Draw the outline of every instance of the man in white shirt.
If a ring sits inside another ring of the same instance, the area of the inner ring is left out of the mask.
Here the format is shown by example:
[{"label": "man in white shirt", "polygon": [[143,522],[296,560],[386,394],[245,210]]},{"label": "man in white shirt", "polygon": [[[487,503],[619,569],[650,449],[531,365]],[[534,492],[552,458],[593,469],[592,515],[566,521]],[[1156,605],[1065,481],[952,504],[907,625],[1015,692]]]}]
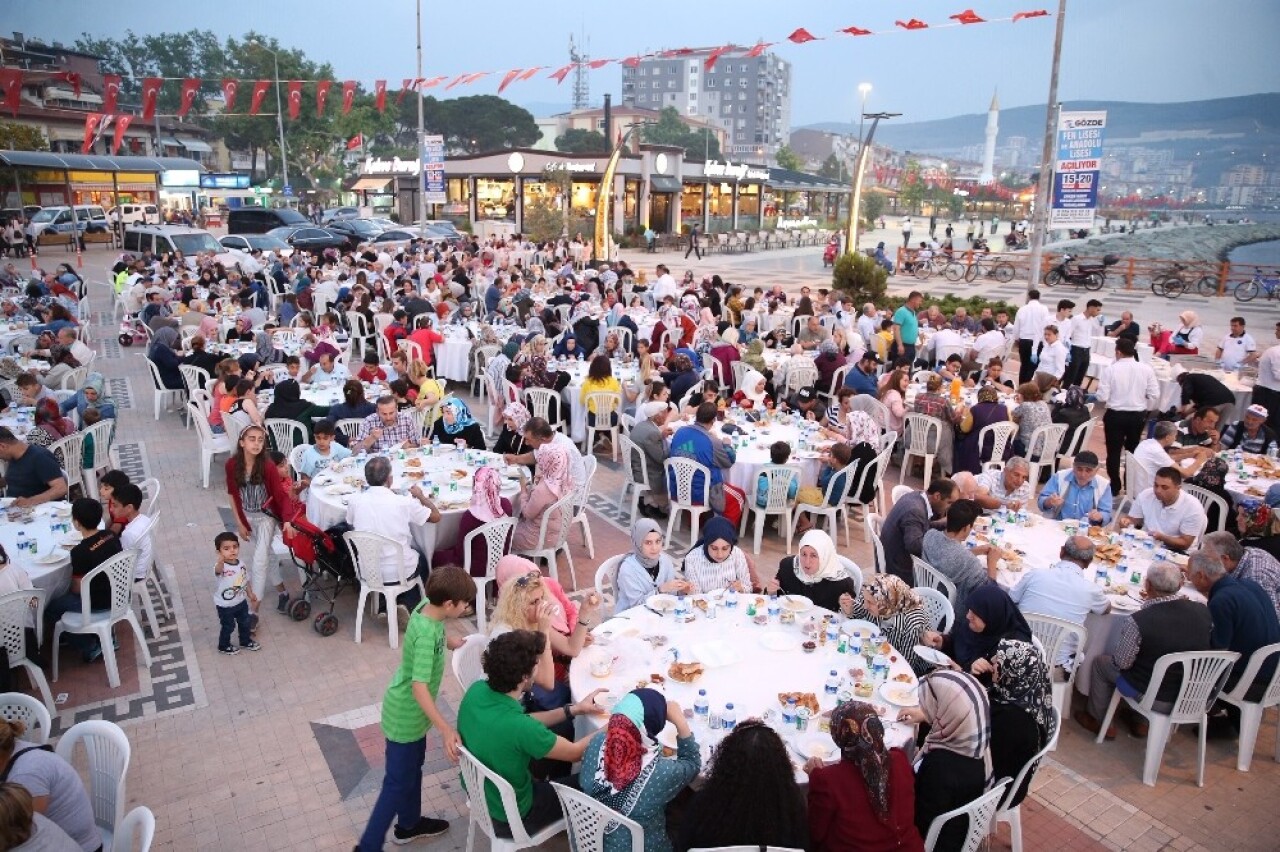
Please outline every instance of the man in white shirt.
[{"label": "man in white shirt", "polygon": [[1124,450],[1133,451],[1140,442],[1148,410],[1155,406],[1159,398],[1159,384],[1151,367],[1137,360],[1135,340],[1127,337],[1117,338],[1115,361],[1101,372],[1097,399],[1108,407],[1103,417],[1107,470],[1113,494],[1118,494],[1121,487],[1120,464]]},{"label": "man in white shirt", "polygon": [[[1258,360],[1258,376],[1254,387],[1253,402],[1264,406],[1270,412],[1265,424],[1274,431],[1280,432],[1280,342],[1266,350]],[[1280,321],[1275,324],[1275,338],[1280,341]]]},{"label": "man in white shirt", "polygon": [[[1110,604],[1103,590],[1085,575],[1095,556],[1095,546],[1087,536],[1074,536],[1065,541],[1060,551],[1060,560],[1044,570],[1026,572],[1009,595],[1024,614],[1036,613],[1063,619],[1074,624],[1083,625],[1089,613],[1101,614],[1110,610]],[[1071,670],[1077,649],[1074,637],[1068,637],[1060,646],[1058,656],[1052,663]]]},{"label": "man in white shirt", "polygon": [[[984,511],[1002,510],[1017,511],[1027,508],[1032,501],[1034,490],[1029,480],[1030,466],[1026,459],[1015,455],[1005,463],[1002,470],[988,470],[974,477],[975,491],[973,499]],[[958,485],[960,474],[956,474]]]},{"label": "man in white shirt", "polygon": [[335,382],[344,382],[349,376],[347,366],[336,363],[334,356],[327,352],[320,355],[318,362],[309,369],[303,376],[302,381],[308,383]]},{"label": "man in white shirt", "polygon": [[666,297],[678,298],[678,288],[666,264],[658,264],[656,270],[657,278],[653,287],[654,306],[661,306]]},{"label": "man in white shirt", "polygon": [[1257,345],[1253,338],[1245,330],[1245,319],[1239,315],[1230,319],[1230,334],[1222,340],[1217,349],[1215,358],[1220,361],[1224,370],[1238,370],[1244,365],[1258,361]]},{"label": "man in white shirt", "polygon": [[[376,533],[400,544],[402,554],[385,547],[376,557],[384,582],[389,585],[399,585],[402,578],[424,577],[429,569],[426,557],[414,549],[411,527],[439,522],[440,512],[418,485],[411,486],[409,497],[390,490],[393,483],[391,461],[384,456],[375,456],[365,464],[364,475],[369,487],[367,491],[350,496],[345,519],[356,531]],[[397,603],[412,609],[420,599],[420,594],[415,584],[397,597]]]},{"label": "man in white shirt", "polygon": [[1032,360],[1036,345],[1041,341],[1044,327],[1048,318],[1048,310],[1039,302],[1040,294],[1038,290],[1030,290],[1028,294],[1027,301],[1023,308],[1017,311],[1013,324],[1014,334],[1017,339],[1020,363],[1018,384],[1023,384],[1031,380],[1034,375],[1036,367]]},{"label": "man in white shirt", "polygon": [[1060,384],[1067,368],[1068,350],[1059,338],[1059,327],[1051,323],[1044,328],[1043,335],[1044,342],[1036,369],[1035,380],[1043,392]]},{"label": "man in white shirt", "polygon": [[933,333],[929,340],[926,354],[933,362],[945,361],[946,357],[952,354],[965,354],[965,342],[960,333],[948,327],[945,327]]},{"label": "man in white shirt", "polygon": [[[1146,482],[1159,469],[1165,467],[1175,467],[1185,476],[1193,476],[1206,461],[1215,455],[1210,447],[1187,447],[1170,453],[1169,448],[1178,440],[1178,423],[1170,421],[1161,421],[1155,425],[1152,438],[1140,442],[1133,452],[1135,460],[1144,469]],[[1188,465],[1182,464],[1187,458],[1192,462]]]},{"label": "man in white shirt", "polygon": [[969,360],[984,367],[993,358],[1002,356],[1007,345],[1005,336],[996,326],[994,319],[987,317],[980,320],[981,333],[977,336],[969,353]]},{"label": "man in white shirt", "polygon": [[1164,467],[1156,471],[1153,486],[1140,492],[1127,512],[1119,518],[1118,524],[1121,529],[1131,526],[1140,526],[1158,542],[1173,550],[1184,552],[1190,549],[1205,527],[1207,520],[1205,510],[1198,500],[1181,490],[1182,476],[1176,467]]},{"label": "man in white shirt", "polygon": [[879,329],[879,317],[874,303],[868,302],[863,307],[857,322],[858,331],[861,335],[864,341],[872,341]]},{"label": "man in white shirt", "polygon": [[1085,380],[1090,361],[1093,333],[1096,327],[1096,318],[1102,310],[1102,303],[1095,299],[1089,299],[1084,312],[1071,318],[1069,325],[1061,328],[1062,336],[1069,347],[1070,361],[1067,371],[1062,380],[1062,387],[1082,386]]},{"label": "man in white shirt", "polygon": [[56,335],[58,343],[69,349],[73,357],[82,365],[87,365],[94,354],[92,349],[78,339],[75,330],[69,327],[63,327]]}]

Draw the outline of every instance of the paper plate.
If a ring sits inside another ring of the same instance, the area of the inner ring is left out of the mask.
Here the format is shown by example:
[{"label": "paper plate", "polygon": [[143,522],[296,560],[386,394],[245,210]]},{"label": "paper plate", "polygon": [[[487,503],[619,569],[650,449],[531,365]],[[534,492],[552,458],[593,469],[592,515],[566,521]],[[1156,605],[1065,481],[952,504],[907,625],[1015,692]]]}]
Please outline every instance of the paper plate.
[{"label": "paper plate", "polygon": [[860,619],[852,619],[843,623],[842,630],[846,635],[852,636],[857,633],[864,639],[868,638],[876,632],[880,630],[878,626],[868,621]]},{"label": "paper plate", "polygon": [[791,749],[804,761],[816,757],[824,761],[834,760],[840,754],[829,734],[803,734],[790,741]]},{"label": "paper plate", "polygon": [[913,707],[918,705],[918,686],[892,681],[886,681],[880,685],[877,691],[881,699],[889,704],[899,707]]},{"label": "paper plate", "polygon": [[781,605],[783,609],[798,613],[805,612],[813,607],[812,601],[808,598],[801,595],[784,595],[781,599]]},{"label": "paper plate", "polygon": [[799,637],[777,631],[767,631],[760,636],[760,644],[769,651],[783,652],[796,650],[799,645]]},{"label": "paper plate", "polygon": [[676,596],[668,594],[659,594],[648,597],[646,605],[651,609],[661,613],[665,613],[673,611],[677,603]]},{"label": "paper plate", "polygon": [[37,557],[34,561],[39,564],[48,565],[58,564],[66,559],[67,555],[55,551],[45,555]]},{"label": "paper plate", "polygon": [[914,653],[921,659],[934,665],[944,667],[950,667],[953,661],[950,657],[938,650],[929,646],[923,645],[916,645],[913,649]]}]

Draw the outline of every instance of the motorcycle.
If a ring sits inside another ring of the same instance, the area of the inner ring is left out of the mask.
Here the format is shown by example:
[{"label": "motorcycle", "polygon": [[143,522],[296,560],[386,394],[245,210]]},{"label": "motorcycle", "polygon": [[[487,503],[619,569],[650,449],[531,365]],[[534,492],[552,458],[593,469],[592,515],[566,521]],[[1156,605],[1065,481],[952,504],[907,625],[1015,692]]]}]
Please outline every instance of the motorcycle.
[{"label": "motorcycle", "polygon": [[824,268],[829,267],[833,267],[835,262],[838,248],[838,239],[834,238],[829,240],[824,250],[823,259],[823,264]]},{"label": "motorcycle", "polygon": [[1064,253],[1060,263],[1048,272],[1044,279],[1045,285],[1050,287],[1066,284],[1082,285],[1086,290],[1095,291],[1103,288],[1106,278],[1106,269],[1118,263],[1120,256],[1113,254],[1105,255],[1101,264],[1090,264],[1074,263],[1074,257]]}]

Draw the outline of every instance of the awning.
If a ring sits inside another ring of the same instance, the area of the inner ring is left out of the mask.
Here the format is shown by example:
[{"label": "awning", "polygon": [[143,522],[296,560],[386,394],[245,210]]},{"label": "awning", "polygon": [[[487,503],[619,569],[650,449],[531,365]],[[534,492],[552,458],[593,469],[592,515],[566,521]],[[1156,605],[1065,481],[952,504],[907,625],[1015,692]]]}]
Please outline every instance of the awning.
[{"label": "awning", "polygon": [[[0,150],[0,164],[11,167],[70,169],[74,170],[155,172],[170,170],[206,170],[199,162],[185,158],[163,157],[88,155],[54,152]],[[76,137],[82,138],[82,133]]]},{"label": "awning", "polygon": [[350,191],[375,191],[379,192],[384,191],[390,181],[389,177],[385,178],[373,177],[362,177],[355,181],[355,183],[350,187]]},{"label": "awning", "polygon": [[660,175],[652,175],[650,178],[651,191],[668,193],[675,192],[680,192],[682,188],[681,182],[673,177]]},{"label": "awning", "polygon": [[179,137],[178,142],[189,151],[207,153],[212,152],[212,147],[202,140],[186,137]]},{"label": "awning", "polygon": [[175,137],[161,137],[161,145],[169,147],[182,147],[182,143]]}]

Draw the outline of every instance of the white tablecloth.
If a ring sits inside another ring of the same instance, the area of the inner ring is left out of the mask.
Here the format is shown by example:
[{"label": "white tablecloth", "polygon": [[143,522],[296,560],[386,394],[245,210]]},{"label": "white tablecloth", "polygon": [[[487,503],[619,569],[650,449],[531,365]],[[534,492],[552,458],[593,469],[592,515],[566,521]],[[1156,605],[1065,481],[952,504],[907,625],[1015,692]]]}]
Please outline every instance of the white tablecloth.
[{"label": "white tablecloth", "polygon": [[[1248,407],[1252,400],[1253,385],[1241,382],[1238,373],[1214,369],[1194,371],[1207,374],[1221,382],[1235,395],[1236,409],[1233,420],[1242,420],[1244,410]],[[1165,411],[1172,407],[1181,406],[1181,388],[1176,380],[1176,376],[1172,368],[1164,368],[1156,367],[1160,391],[1158,410]],[[1221,429],[1225,429],[1226,424],[1222,424]]]},{"label": "white tablecloth", "polygon": [[[51,527],[54,522],[64,522],[70,527],[70,504],[61,501],[36,506],[29,516],[16,510],[8,510],[0,516],[0,540],[12,564],[23,567],[35,587],[46,591],[48,600],[63,594],[69,589],[71,573],[69,557],[70,548],[61,546],[64,542],[69,544],[80,539],[75,530],[54,532]],[[18,552],[17,544],[20,531],[26,541],[35,540],[38,547],[34,555],[29,551]]]},{"label": "white tablecloth", "polygon": [[[570,437],[576,443],[580,443],[587,438],[587,408],[581,397],[582,386],[589,368],[589,361],[583,360],[551,365],[555,370],[569,372],[572,378],[570,382],[561,392],[562,400],[568,408],[570,420]],[[636,381],[638,374],[638,367],[634,365],[624,365],[615,358],[612,362],[612,373],[624,387]]]},{"label": "white tablecloth", "polygon": [[[334,381],[330,382],[304,383],[300,387],[302,399],[313,405],[326,407],[338,404],[344,400],[342,392],[345,381]],[[379,397],[390,392],[386,385],[365,383],[365,400],[374,401]],[[273,400],[274,392],[268,388],[259,392],[259,407],[264,413]]]},{"label": "white tablecloth", "polygon": [[1234,457],[1227,458],[1230,468],[1225,487],[1237,501],[1243,498],[1260,499],[1264,497],[1270,487],[1280,483],[1280,462],[1273,462],[1260,455],[1242,453],[1240,457],[1244,463],[1243,472]]},{"label": "white tablecloth", "polygon": [[33,416],[34,409],[29,407],[14,407],[6,410],[0,417],[0,426],[7,428],[19,438],[25,438],[26,434],[33,428]]},{"label": "white tablecloth", "polygon": [[[803,427],[795,422],[750,423],[740,418],[736,423],[744,432],[732,435],[736,455],[734,465],[723,472],[725,481],[746,492],[749,505],[754,503],[758,477],[762,466],[771,463],[770,446],[777,441],[787,442],[793,449],[787,465],[800,469],[800,486],[816,485],[822,464],[819,449],[830,447],[834,442],[828,439],[822,439],[815,424],[806,423]],[[723,436],[721,424],[717,422],[711,430],[717,440]],[[687,420],[674,424],[677,428],[693,423]],[[807,447],[802,450],[798,447],[803,436]]]}]

